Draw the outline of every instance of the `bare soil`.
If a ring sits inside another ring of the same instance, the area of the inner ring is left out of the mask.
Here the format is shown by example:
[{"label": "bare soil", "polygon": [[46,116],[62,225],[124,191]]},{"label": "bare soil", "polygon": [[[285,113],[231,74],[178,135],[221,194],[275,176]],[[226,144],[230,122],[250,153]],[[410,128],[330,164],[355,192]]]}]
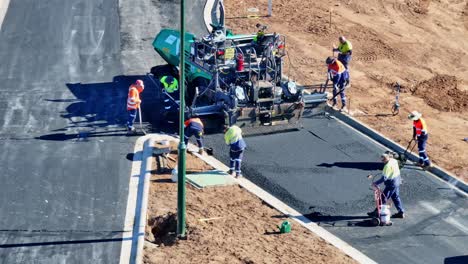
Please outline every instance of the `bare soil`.
[{"label": "bare soil", "polygon": [[[270,32],[277,32],[287,36],[286,74],[305,85],[316,85],[324,82],[326,75],[325,57],[332,55],[332,46],[337,44],[339,35],[345,35],[353,44],[353,56],[350,66],[352,87],[347,91],[349,100],[349,113],[383,134],[405,146],[412,136],[412,123],[406,117],[409,112],[416,110],[423,114],[429,129],[428,153],[433,162],[468,182],[468,142],[462,140],[468,137],[468,41],[468,0],[442,0],[438,1],[420,0],[380,0],[358,1],[349,0],[339,1],[277,0],[273,1],[273,17],[261,17],[267,14],[267,0],[224,0],[227,11],[227,25],[237,33],[255,33],[255,23],[268,24]],[[404,89],[400,95],[400,115],[392,116],[391,111],[395,98],[394,85],[398,81]],[[252,13],[247,10],[251,7],[255,7],[260,11]]]},{"label": "bare soil", "polygon": [[[170,174],[153,174],[151,181],[148,210],[148,221],[143,263],[279,263],[356,263],[351,258],[325,241],[301,226],[292,221],[292,232],[288,234],[278,234],[278,227],[283,221],[288,219],[253,195],[237,185],[224,187],[208,188],[200,190],[187,185],[187,240],[176,240],[175,235],[176,228],[177,184],[170,181]],[[209,169],[211,167],[192,155],[188,154],[188,170],[196,171]],[[175,166],[175,161],[169,160],[169,167]],[[157,171],[157,164],[153,162],[153,171]]]}]

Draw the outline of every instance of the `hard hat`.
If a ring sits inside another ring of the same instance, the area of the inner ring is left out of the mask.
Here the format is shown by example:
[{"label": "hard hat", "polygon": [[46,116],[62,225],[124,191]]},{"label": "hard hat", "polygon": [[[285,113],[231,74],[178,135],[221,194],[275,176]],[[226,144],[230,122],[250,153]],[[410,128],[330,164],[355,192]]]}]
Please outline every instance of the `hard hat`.
[{"label": "hard hat", "polygon": [[327,63],[325,64],[330,64],[334,63],[336,59],[333,57],[328,57],[325,62]]},{"label": "hard hat", "polygon": [[144,90],[144,82],[142,80],[138,79],[137,81],[136,79],[135,85],[138,86],[142,87]]},{"label": "hard hat", "polygon": [[422,114],[417,111],[413,111],[408,115],[408,119],[415,121],[421,118],[422,116]]},{"label": "hard hat", "polygon": [[347,39],[343,36],[340,36],[339,39],[340,42],[345,42],[346,40]]}]

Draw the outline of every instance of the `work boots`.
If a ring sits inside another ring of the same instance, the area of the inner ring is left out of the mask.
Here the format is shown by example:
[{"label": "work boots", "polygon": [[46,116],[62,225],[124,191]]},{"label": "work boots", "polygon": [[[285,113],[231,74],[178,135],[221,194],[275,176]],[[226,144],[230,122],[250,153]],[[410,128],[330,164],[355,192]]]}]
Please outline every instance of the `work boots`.
[{"label": "work boots", "polygon": [[405,216],[404,212],[399,212],[394,214],[390,217],[393,218],[398,218],[402,219],[406,217]]}]

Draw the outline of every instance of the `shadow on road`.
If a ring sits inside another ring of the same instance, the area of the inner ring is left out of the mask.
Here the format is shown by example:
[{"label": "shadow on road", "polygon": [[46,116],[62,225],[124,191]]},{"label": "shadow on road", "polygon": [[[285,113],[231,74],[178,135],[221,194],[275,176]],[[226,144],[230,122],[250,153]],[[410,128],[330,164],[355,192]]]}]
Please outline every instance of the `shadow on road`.
[{"label": "shadow on road", "polygon": [[365,170],[369,171],[382,170],[383,166],[383,163],[379,162],[336,162],[332,163],[322,163],[316,166],[320,167],[324,167],[328,168],[335,167],[345,168],[358,169]]},{"label": "shadow on road", "polygon": [[52,130],[51,132],[61,132],[47,134],[36,137],[36,139],[57,141],[76,140],[86,140],[87,138],[100,137],[125,136],[127,135],[125,124],[127,120],[126,99],[127,101],[128,87],[138,79],[142,79],[145,83],[145,89],[141,96],[142,102],[141,106],[142,112],[142,119],[146,131],[151,132],[157,131],[160,123],[160,92],[145,74],[144,76],[118,76],[114,77],[112,82],[104,83],[67,83],[66,85],[75,97],[75,99],[68,99],[46,98],[45,101],[60,103],[68,103],[62,112],[58,113],[63,118],[68,120],[68,124],[61,128]]}]

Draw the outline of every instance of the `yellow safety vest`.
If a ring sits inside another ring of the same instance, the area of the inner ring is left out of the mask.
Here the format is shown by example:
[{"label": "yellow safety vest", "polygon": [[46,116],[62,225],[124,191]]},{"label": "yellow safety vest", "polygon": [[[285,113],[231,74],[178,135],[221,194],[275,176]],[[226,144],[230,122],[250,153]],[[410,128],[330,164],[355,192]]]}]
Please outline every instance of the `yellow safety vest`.
[{"label": "yellow safety vest", "polygon": [[163,84],[164,88],[168,93],[172,93],[178,90],[178,83],[177,79],[174,78],[174,80],[172,84],[169,84],[166,82],[167,76],[163,76],[160,80],[161,83]]},{"label": "yellow safety vest", "polygon": [[226,144],[229,145],[234,143],[242,139],[242,131],[240,127],[233,125],[235,126],[231,126],[226,132],[224,137],[225,141]]},{"label": "yellow safety vest", "polygon": [[382,173],[386,179],[394,179],[400,176],[400,171],[399,166],[397,160],[390,158],[389,160],[384,166]]}]

